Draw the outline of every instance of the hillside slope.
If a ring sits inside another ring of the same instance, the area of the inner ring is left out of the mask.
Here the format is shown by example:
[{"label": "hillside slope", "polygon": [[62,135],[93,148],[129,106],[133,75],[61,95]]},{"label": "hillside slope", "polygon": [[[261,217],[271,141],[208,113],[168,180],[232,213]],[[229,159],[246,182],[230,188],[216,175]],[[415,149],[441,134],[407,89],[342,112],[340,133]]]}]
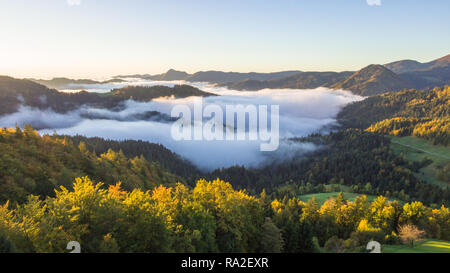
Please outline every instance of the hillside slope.
[{"label": "hillside slope", "polygon": [[406,90],[401,92],[389,93],[370,97],[365,100],[353,103],[345,107],[338,115],[338,119],[344,127],[351,128],[369,129],[372,132],[402,136],[412,135],[432,140],[436,143],[447,145],[450,143],[450,85],[442,88],[427,89],[421,90]]},{"label": "hillside slope", "polygon": [[400,74],[400,77],[412,84],[416,89],[420,89],[430,87],[440,87],[446,85],[450,85],[450,65],[447,66],[437,67],[431,69],[420,71],[416,71],[408,72]]},{"label": "hillside slope", "polygon": [[337,89],[343,89],[352,91],[353,93],[365,96],[369,96],[383,93],[393,91],[399,91],[406,88],[410,88],[413,86],[398,75],[386,68],[380,65],[370,65],[366,67],[355,73],[348,78],[340,82],[333,85],[332,88]]},{"label": "hillside slope", "polygon": [[352,72],[305,72],[297,74],[291,76],[264,81],[251,80],[247,79],[243,81],[232,83],[223,84],[223,85],[235,90],[249,90],[253,91],[262,89],[267,88],[273,88],[271,89],[280,88],[303,89],[315,88],[320,87],[329,87],[343,80],[352,75]]},{"label": "hillside slope", "polygon": [[417,61],[413,60],[403,60],[390,63],[384,65],[385,67],[389,69],[395,73],[403,73],[415,71],[420,71],[433,69],[438,67],[442,67],[449,66],[450,64],[450,54],[441,58],[425,63],[421,63]]},{"label": "hillside slope", "polygon": [[2,152],[0,156],[0,205],[9,200],[15,202],[23,202],[29,193],[45,197],[54,195],[54,189],[60,186],[70,187],[75,177],[87,175],[108,185],[121,181],[123,187],[129,190],[137,188],[145,190],[150,189],[162,184],[173,185],[177,182],[184,180],[162,168],[159,163],[149,161],[142,157],[127,158],[121,151],[108,150],[107,152],[97,155],[89,151],[84,143],[80,142],[78,146],[74,145],[70,138],[65,138],[54,136],[39,136],[31,127],[26,127],[23,131],[19,129],[0,129],[0,148]]}]

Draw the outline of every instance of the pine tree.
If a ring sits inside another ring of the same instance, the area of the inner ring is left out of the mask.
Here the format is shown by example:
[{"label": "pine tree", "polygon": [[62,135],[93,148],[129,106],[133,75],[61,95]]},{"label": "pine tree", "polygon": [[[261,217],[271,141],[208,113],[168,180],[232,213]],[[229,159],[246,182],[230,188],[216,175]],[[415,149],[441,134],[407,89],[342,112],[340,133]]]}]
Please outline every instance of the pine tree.
[{"label": "pine tree", "polygon": [[282,236],[281,231],[272,221],[269,217],[266,217],[265,221],[262,227],[261,242],[261,252],[266,253],[281,253],[283,248],[283,240]]}]

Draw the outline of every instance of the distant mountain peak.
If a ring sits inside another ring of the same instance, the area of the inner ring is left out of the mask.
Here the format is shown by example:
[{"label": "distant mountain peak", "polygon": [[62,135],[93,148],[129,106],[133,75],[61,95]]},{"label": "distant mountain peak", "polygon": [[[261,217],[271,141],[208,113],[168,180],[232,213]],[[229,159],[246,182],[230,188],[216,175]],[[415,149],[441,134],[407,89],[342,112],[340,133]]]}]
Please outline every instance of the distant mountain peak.
[{"label": "distant mountain peak", "polygon": [[392,91],[399,91],[406,88],[410,88],[411,84],[392,71],[381,65],[372,64],[356,72],[348,78],[334,85],[333,88],[337,89],[341,89],[350,90],[356,94],[367,96],[372,95],[379,94]]},{"label": "distant mountain peak", "polygon": [[395,73],[389,69],[382,65],[378,64],[373,64],[369,65],[356,72],[355,73],[355,74],[372,73],[386,73],[391,75],[394,74],[395,76]]},{"label": "distant mountain peak", "polygon": [[169,69],[166,73],[162,74],[159,79],[162,80],[168,81],[179,80],[185,80],[186,78],[190,76],[191,75],[183,71],[179,71],[174,69]]},{"label": "distant mountain peak", "polygon": [[166,73],[166,74],[169,73],[185,73],[188,74],[186,72],[178,70],[173,69],[169,69]]}]

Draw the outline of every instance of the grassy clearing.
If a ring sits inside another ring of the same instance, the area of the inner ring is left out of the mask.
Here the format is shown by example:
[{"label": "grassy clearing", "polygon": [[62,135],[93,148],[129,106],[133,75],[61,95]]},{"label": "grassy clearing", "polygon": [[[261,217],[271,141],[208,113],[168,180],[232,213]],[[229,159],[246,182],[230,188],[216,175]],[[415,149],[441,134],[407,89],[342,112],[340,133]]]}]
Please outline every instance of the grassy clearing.
[{"label": "grassy clearing", "polygon": [[[326,201],[331,198],[336,198],[339,194],[339,192],[330,192],[328,193],[316,193],[312,194],[302,195],[299,197],[302,201],[306,202],[311,199],[314,195],[319,205],[321,205]],[[343,193],[345,199],[350,201],[354,201],[356,197],[357,197],[363,194],[344,192]],[[370,195],[366,195],[368,200],[368,201],[372,202],[377,196]]]},{"label": "grassy clearing", "polygon": [[404,245],[383,245],[382,252],[385,253],[450,253],[450,242],[443,241],[437,240],[425,240],[418,243],[412,248],[408,246]]},{"label": "grassy clearing", "polygon": [[407,160],[419,162],[427,158],[433,161],[431,164],[422,168],[415,174],[418,178],[430,183],[445,187],[449,186],[449,181],[442,181],[438,179],[436,175],[440,166],[444,166],[450,162],[450,147],[447,147],[438,145],[434,145],[430,142],[426,140],[409,136],[407,137],[389,137],[392,139],[391,143],[391,147],[394,152],[398,154],[403,154]]}]

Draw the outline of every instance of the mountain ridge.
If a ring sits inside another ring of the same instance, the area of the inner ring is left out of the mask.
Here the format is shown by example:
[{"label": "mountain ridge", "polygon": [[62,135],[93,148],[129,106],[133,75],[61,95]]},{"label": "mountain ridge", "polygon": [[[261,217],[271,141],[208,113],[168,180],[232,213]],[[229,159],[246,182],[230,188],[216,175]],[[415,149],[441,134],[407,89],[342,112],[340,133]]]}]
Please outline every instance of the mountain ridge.
[{"label": "mountain ridge", "polygon": [[214,70],[202,71],[195,72],[194,74],[190,74],[186,72],[173,69],[169,69],[166,73],[158,74],[154,75],[146,74],[122,75],[114,76],[115,79],[128,77],[133,78],[135,77],[140,78],[147,80],[182,80],[190,82],[200,82],[219,83],[234,82],[243,80],[247,79],[256,80],[268,80],[292,75],[302,73],[302,71],[295,70],[263,73],[257,72],[227,72]]},{"label": "mountain ridge", "polygon": [[403,73],[416,71],[420,71],[429,70],[438,67],[450,66],[450,54],[447,55],[429,62],[423,63],[419,62],[415,60],[402,60],[385,64],[384,66],[389,69],[395,73]]},{"label": "mountain ridge", "polygon": [[222,84],[222,86],[226,86],[233,89],[238,90],[243,90],[254,91],[259,90],[265,88],[286,88],[305,89],[321,87],[329,87],[338,82],[350,76],[354,72],[346,71],[344,72],[304,72],[283,78],[278,78],[266,81],[259,81],[246,79],[246,80],[238,82]]},{"label": "mountain ridge", "polygon": [[394,91],[400,91],[406,88],[415,88],[420,89],[441,86],[450,84],[450,54],[426,63],[421,63],[414,60],[403,60],[382,65],[369,65],[356,72],[349,71],[339,72],[305,72],[298,70],[265,73],[251,72],[247,73],[235,72],[226,72],[213,70],[196,72],[192,74],[182,71],[171,69],[164,73],[155,75],[145,74],[124,75],[116,76],[108,81],[100,82],[86,79],[74,80],[66,78],[55,78],[51,80],[31,80],[45,85],[50,88],[61,89],[86,84],[100,84],[124,81],[123,78],[132,77],[146,80],[161,81],[207,82],[211,84],[215,84],[236,90],[242,90],[255,91],[268,88],[273,89],[277,88],[306,89],[321,87],[326,87],[334,89],[346,89],[360,95],[374,95]]}]

